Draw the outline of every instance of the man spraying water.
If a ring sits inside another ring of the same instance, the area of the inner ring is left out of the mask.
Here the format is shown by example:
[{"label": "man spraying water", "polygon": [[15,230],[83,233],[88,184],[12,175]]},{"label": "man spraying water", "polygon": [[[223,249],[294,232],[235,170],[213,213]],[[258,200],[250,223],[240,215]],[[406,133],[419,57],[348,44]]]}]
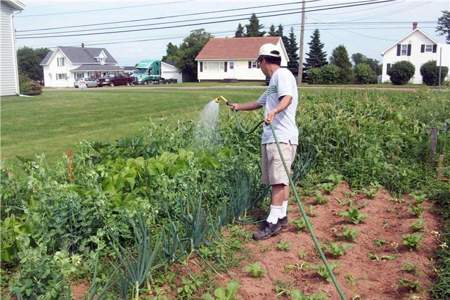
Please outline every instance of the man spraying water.
[{"label": "man spraying water", "polygon": [[284,226],[288,225],[287,211],[289,192],[289,178],[285,170],[272,133],[268,124],[272,124],[279,141],[282,154],[289,170],[295,157],[298,141],[298,129],[295,122],[295,118],[298,101],[298,92],[295,77],[288,69],[280,68],[281,60],[280,50],[275,44],[264,44],[259,51],[258,63],[263,73],[270,78],[269,86],[257,101],[241,104],[234,103],[230,104],[231,109],[239,111],[246,111],[258,109],[264,107],[265,124],[262,135],[261,151],[262,181],[272,187],[270,212],[267,218],[253,235],[254,240],[262,240],[278,234]]}]

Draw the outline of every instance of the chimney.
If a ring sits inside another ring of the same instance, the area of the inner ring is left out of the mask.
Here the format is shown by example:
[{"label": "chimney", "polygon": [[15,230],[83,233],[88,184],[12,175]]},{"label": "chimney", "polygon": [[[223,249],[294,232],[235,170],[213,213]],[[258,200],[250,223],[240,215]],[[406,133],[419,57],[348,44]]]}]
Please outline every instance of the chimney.
[{"label": "chimney", "polygon": [[418,22],[414,22],[413,21],[412,26],[413,31],[417,29]]},{"label": "chimney", "polygon": [[81,43],[81,47],[84,48],[84,43]]}]

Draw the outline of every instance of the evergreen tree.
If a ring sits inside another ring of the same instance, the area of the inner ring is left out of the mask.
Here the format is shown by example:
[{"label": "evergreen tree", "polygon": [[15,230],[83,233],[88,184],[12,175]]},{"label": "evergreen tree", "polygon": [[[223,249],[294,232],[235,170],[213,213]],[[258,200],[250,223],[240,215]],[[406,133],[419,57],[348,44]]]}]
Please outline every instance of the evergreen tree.
[{"label": "evergreen tree", "polygon": [[438,19],[438,26],[436,27],[436,31],[441,35],[445,35],[446,37],[446,43],[449,44],[450,44],[450,11],[445,10],[441,12],[444,14]]},{"label": "evergreen tree", "polygon": [[311,42],[307,44],[311,47],[308,53],[306,53],[306,61],[304,65],[305,70],[312,68],[319,68],[327,64],[326,53],[327,52],[323,51],[324,45],[320,40],[320,33],[318,29],[316,29],[311,37]]},{"label": "evergreen tree", "polygon": [[287,45],[286,46],[287,53],[289,58],[288,67],[293,73],[298,73],[299,62],[298,49],[299,49],[297,43],[296,38],[294,33],[294,29],[295,28],[291,27]]},{"label": "evergreen tree", "polygon": [[259,20],[256,15],[257,14],[252,14],[251,19],[250,17],[249,24],[244,26],[246,26],[246,36],[249,37],[258,37],[265,36],[263,35],[267,32],[263,31],[260,31],[264,26],[260,24],[259,25]]},{"label": "evergreen tree", "polygon": [[275,31],[275,27],[273,24],[270,26],[269,33],[268,31],[269,36],[278,36],[276,29]]},{"label": "evergreen tree", "polygon": [[287,50],[287,48],[289,43],[289,39],[284,34],[284,29],[282,25],[280,24],[278,27],[278,29],[276,31],[277,34],[275,35],[281,37],[284,45]]},{"label": "evergreen tree", "polygon": [[340,73],[339,75],[340,83],[347,83],[351,82],[353,78],[352,65],[349,58],[346,48],[342,45],[340,45],[334,49],[331,57],[330,58],[330,63],[335,65],[340,68]]},{"label": "evergreen tree", "polygon": [[244,31],[244,27],[240,24],[242,23],[239,23],[237,29],[235,33],[235,37],[244,37],[245,35]]}]

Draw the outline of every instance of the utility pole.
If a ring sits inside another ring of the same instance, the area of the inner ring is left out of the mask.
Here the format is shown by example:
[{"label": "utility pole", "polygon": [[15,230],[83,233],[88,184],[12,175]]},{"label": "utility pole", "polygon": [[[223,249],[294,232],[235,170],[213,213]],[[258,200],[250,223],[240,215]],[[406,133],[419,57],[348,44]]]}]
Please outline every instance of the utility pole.
[{"label": "utility pole", "polygon": [[300,37],[299,58],[298,78],[298,86],[301,86],[302,82],[303,67],[304,51],[304,34],[305,14],[305,0],[302,1],[301,21]]},{"label": "utility pole", "polygon": [[442,47],[440,47],[440,53],[439,68],[439,76],[438,80],[439,84],[439,89],[441,89],[441,78],[442,72],[441,74],[442,70]]}]

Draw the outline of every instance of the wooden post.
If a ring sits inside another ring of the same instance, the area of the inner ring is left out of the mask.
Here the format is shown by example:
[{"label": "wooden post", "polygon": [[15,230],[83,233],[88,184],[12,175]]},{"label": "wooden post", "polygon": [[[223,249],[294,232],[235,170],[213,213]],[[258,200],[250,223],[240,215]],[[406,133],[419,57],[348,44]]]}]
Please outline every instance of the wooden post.
[{"label": "wooden post", "polygon": [[75,180],[73,172],[73,150],[70,148],[66,150],[67,162],[67,175],[70,182],[74,182]]},{"label": "wooden post", "polygon": [[437,140],[438,129],[436,128],[431,128],[430,137],[430,157],[433,162],[435,161],[436,152]]}]

